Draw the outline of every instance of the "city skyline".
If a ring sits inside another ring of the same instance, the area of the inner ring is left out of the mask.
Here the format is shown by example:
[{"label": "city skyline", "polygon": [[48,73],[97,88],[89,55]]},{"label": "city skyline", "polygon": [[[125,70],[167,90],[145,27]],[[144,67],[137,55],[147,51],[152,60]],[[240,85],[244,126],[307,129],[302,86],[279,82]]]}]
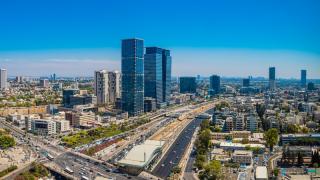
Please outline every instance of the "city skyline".
[{"label": "city skyline", "polygon": [[[143,38],[148,46],[157,46],[172,50],[173,76],[194,75],[199,74],[206,76],[213,74],[218,74],[222,76],[245,77],[249,75],[267,77],[266,69],[270,66],[275,66],[279,70],[278,77],[291,78],[299,78],[299,70],[308,69],[308,78],[320,78],[320,72],[316,67],[320,66],[320,42],[319,38],[320,26],[318,19],[320,13],[318,1],[311,0],[305,1],[282,1],[254,2],[248,1],[214,2],[205,0],[195,3],[191,1],[176,2],[164,1],[155,10],[148,1],[128,2],[103,2],[95,0],[89,2],[73,1],[58,3],[32,1],[26,2],[2,2],[0,9],[0,20],[2,29],[0,31],[0,58],[1,68],[7,68],[9,76],[23,75],[40,76],[46,76],[48,71],[64,76],[91,76],[93,71],[99,69],[120,70],[120,40],[133,37]],[[166,25],[154,23],[165,19]],[[74,62],[78,63],[78,69],[73,69]],[[166,8],[166,13],[161,12],[161,8]],[[127,12],[121,13],[123,8]]]}]

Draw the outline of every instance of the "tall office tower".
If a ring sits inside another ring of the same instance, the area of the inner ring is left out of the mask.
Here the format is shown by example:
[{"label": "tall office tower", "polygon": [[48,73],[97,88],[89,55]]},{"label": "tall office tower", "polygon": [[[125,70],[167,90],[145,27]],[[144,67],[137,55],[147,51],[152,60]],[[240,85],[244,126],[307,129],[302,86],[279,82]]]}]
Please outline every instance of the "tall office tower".
[{"label": "tall office tower", "polygon": [[122,56],[121,60],[122,82],[122,110],[128,112],[129,116],[135,116],[140,114],[144,112],[144,40],[133,38],[135,39],[128,39],[122,40]]},{"label": "tall office tower", "polygon": [[0,69],[0,90],[6,89],[7,87],[7,70],[5,69]]},{"label": "tall office tower", "polygon": [[180,85],[180,93],[196,93],[196,78],[194,77],[180,77],[179,81]]},{"label": "tall office tower", "polygon": [[171,74],[172,58],[170,52],[170,50],[163,50],[162,53],[162,71],[163,79],[162,77],[163,83],[163,91],[162,89],[163,95],[163,101],[169,104],[170,100],[171,88]]},{"label": "tall office tower", "polygon": [[155,99],[157,105],[161,104],[163,101],[163,82],[162,55],[162,51],[164,51],[160,48],[154,47],[147,47],[146,49],[146,53],[144,56],[144,96],[147,97],[151,97]]},{"label": "tall office tower", "polygon": [[216,75],[212,75],[211,77],[210,75],[210,84],[209,89],[214,91],[214,94],[216,94],[220,93],[220,76]]},{"label": "tall office tower", "polygon": [[117,98],[120,98],[120,90],[121,86],[120,84],[121,82],[120,77],[121,79],[120,72],[116,71],[113,71],[101,70],[99,71],[95,71],[95,79],[94,84],[95,94],[97,97],[97,104],[115,104]]},{"label": "tall office tower", "polygon": [[275,82],[276,72],[275,67],[270,67],[269,70],[269,89],[273,91],[274,89],[275,91]]},{"label": "tall office tower", "polygon": [[243,79],[243,87],[249,87],[250,85],[250,78],[247,78]]},{"label": "tall office tower", "polygon": [[40,86],[45,88],[49,87],[49,80],[47,79],[40,79]]},{"label": "tall office tower", "polygon": [[306,87],[307,83],[306,84],[307,78],[307,70],[301,70],[301,87]]},{"label": "tall office tower", "polygon": [[144,97],[151,97],[155,99],[158,106],[163,105],[169,102],[171,87],[171,59],[170,52],[171,51],[156,47],[146,47],[146,53],[144,57]]}]

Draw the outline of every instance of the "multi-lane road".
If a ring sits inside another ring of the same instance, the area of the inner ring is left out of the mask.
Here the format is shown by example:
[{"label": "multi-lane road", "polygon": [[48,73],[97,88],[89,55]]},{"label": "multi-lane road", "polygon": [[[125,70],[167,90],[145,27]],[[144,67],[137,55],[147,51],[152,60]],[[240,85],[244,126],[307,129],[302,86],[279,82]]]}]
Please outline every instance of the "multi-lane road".
[{"label": "multi-lane road", "polygon": [[196,118],[189,123],[180,134],[170,148],[165,154],[161,160],[155,168],[153,169],[152,174],[164,179],[169,176],[173,168],[178,165],[185,151],[189,144],[194,133],[196,129],[201,123],[203,119],[200,119]]}]

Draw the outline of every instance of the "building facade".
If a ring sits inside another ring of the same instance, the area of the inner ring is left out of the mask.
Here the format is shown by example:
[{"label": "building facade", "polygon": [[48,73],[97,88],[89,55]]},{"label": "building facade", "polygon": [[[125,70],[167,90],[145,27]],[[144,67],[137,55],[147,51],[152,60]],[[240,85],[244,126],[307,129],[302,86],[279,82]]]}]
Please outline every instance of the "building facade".
[{"label": "building facade", "polygon": [[276,71],[275,67],[270,67],[269,70],[269,88],[271,91],[275,90],[276,86],[276,81],[275,83],[276,79]]},{"label": "building facade", "polygon": [[8,86],[7,81],[7,70],[5,69],[0,69],[0,90],[8,89],[7,88],[7,84]]},{"label": "building facade", "polygon": [[305,88],[307,85],[307,70],[301,70],[301,87]]},{"label": "building facade", "polygon": [[121,60],[122,88],[121,95],[122,93],[122,110],[128,112],[129,116],[136,116],[142,114],[144,111],[144,40],[133,38],[135,39],[126,39],[122,40],[122,56]]},{"label": "building facade", "polygon": [[97,104],[115,104],[117,98],[120,98],[121,94],[120,92],[121,88],[121,77],[120,72],[116,71],[113,71],[101,70],[99,71],[95,71],[95,81],[94,86],[95,94],[97,97]]},{"label": "building facade", "polygon": [[179,80],[180,89],[180,93],[196,93],[196,86],[197,88],[196,82],[196,78],[194,77],[180,77]]},{"label": "building facade", "polygon": [[221,90],[220,83],[220,76],[216,75],[212,75],[211,77],[210,75],[210,84],[209,89],[212,90],[213,93],[216,94],[220,93],[220,88]]}]

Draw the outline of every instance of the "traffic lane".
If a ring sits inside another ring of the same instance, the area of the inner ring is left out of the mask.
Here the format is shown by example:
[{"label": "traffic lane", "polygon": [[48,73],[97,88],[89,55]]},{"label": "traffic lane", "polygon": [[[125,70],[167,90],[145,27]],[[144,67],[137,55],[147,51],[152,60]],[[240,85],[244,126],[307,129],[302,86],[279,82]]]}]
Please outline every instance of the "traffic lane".
[{"label": "traffic lane", "polygon": [[154,174],[160,177],[164,178],[169,176],[173,167],[177,165],[180,161],[182,156],[191,140],[191,138],[196,129],[200,124],[203,121],[200,119],[196,119],[194,120],[188,124],[172,145],[168,151],[155,169],[154,168],[153,174]]}]

